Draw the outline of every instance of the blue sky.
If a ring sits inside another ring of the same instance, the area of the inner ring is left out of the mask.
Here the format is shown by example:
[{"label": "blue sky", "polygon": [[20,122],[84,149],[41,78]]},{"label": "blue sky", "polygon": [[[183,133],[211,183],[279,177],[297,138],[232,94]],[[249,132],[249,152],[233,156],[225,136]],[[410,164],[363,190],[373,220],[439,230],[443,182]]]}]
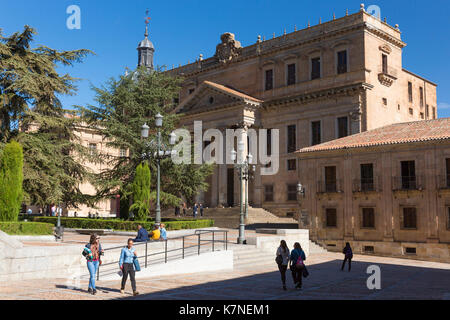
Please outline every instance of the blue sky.
[{"label": "blue sky", "polygon": [[[334,11],[337,17],[343,16],[347,7],[352,14],[358,10],[362,0],[299,0],[295,1],[277,0],[179,1],[160,1],[138,0],[127,1],[83,0],[44,0],[40,1],[24,0],[3,0],[0,11],[0,26],[5,36],[21,29],[26,23],[37,29],[36,44],[42,44],[61,50],[84,48],[93,50],[97,55],[88,58],[85,63],[61,71],[83,79],[78,85],[79,90],[76,96],[62,98],[65,107],[69,108],[75,104],[85,105],[93,102],[93,94],[90,88],[91,84],[99,86],[110,78],[124,72],[125,67],[135,68],[137,61],[137,44],[143,39],[145,11],[148,7],[151,16],[150,37],[156,48],[155,64],[171,66],[195,60],[201,52],[206,58],[213,55],[221,33],[233,31],[244,46],[253,44],[259,34],[271,38],[274,31],[278,37],[286,29],[291,32],[296,24],[299,29],[306,27],[308,20],[317,25],[320,17],[325,21],[331,20]],[[450,0],[425,1],[415,0],[365,1],[366,9],[370,5],[378,5],[381,9],[381,15],[392,25],[399,24],[403,34],[403,40],[409,45],[404,49],[403,66],[413,72],[438,83],[439,117],[450,117],[450,64],[448,60],[450,56],[449,22]],[[66,8],[73,4],[81,7],[81,30],[69,30],[66,26]]]}]

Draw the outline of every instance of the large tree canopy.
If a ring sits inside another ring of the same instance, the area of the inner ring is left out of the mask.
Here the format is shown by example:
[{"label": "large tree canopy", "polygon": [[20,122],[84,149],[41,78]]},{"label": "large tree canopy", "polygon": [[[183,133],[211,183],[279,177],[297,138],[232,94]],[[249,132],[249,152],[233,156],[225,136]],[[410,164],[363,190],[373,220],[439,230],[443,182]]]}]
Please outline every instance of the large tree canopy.
[{"label": "large tree canopy", "polygon": [[[146,152],[145,145],[141,138],[141,128],[145,122],[150,128],[150,137],[156,137],[155,116],[159,113],[165,118],[162,130],[163,143],[168,145],[167,137],[176,127],[178,120],[178,116],[171,112],[175,106],[173,102],[178,96],[182,79],[167,75],[159,70],[149,71],[145,68],[139,68],[134,72],[116,79],[111,79],[103,88],[94,88],[98,106],[79,107],[82,117],[87,123],[102,128],[102,133],[105,137],[108,146],[117,150],[127,150],[127,156],[104,156],[103,160],[107,162],[109,169],[98,175],[97,184],[99,196],[106,197],[113,196],[119,187],[125,197],[131,193],[130,187],[134,178],[135,169],[143,160],[142,155]],[[162,184],[161,199],[162,205],[170,205],[179,204],[181,196],[189,202],[198,192],[208,189],[208,184],[204,181],[212,172],[212,165],[176,165],[169,159],[163,159],[161,163],[161,174]],[[152,177],[152,186],[156,186],[156,160],[151,158],[150,162]],[[151,199],[155,200],[155,189],[151,194]]]},{"label": "large tree canopy", "polygon": [[80,182],[88,177],[89,173],[81,164],[80,159],[86,159],[90,158],[86,148],[80,145],[74,133],[74,129],[80,124],[80,119],[67,116],[67,111],[63,109],[58,96],[63,95],[73,95],[76,91],[75,83],[77,79],[67,74],[59,74],[56,69],[58,65],[71,66],[82,61],[91,52],[85,49],[69,51],[59,51],[43,46],[31,49],[30,45],[36,32],[30,26],[25,26],[23,32],[15,33],[8,37],[4,37],[0,31],[0,147],[13,139],[22,144],[24,155],[24,194],[26,202],[42,206],[52,203],[64,203],[71,205],[89,202],[89,198],[81,193],[78,187]]}]

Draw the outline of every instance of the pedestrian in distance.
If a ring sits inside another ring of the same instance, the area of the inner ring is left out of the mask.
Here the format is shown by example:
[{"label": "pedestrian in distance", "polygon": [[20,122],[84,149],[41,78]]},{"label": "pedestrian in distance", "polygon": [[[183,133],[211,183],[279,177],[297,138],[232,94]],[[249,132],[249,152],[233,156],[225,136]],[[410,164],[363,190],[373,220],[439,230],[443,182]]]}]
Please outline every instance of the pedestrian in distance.
[{"label": "pedestrian in distance", "polygon": [[167,240],[167,231],[165,227],[165,224],[161,224],[160,227],[160,236],[161,240]]},{"label": "pedestrian in distance", "polygon": [[101,263],[101,257],[104,253],[100,243],[100,237],[96,234],[92,234],[89,242],[85,247],[83,253],[87,261],[87,267],[89,271],[90,275],[88,290],[89,294],[95,295],[97,292],[95,284],[96,275],[99,267]]},{"label": "pedestrian in distance", "polygon": [[204,209],[203,205],[204,204],[200,203],[199,208],[201,217],[203,217]]},{"label": "pedestrian in distance", "polygon": [[135,237],[134,242],[147,242],[149,240],[149,236],[147,231],[142,225],[138,225],[137,230],[138,228],[138,233],[136,239]]},{"label": "pedestrian in distance", "polygon": [[287,290],[286,283],[286,272],[288,267],[290,255],[290,252],[285,240],[281,240],[280,245],[277,250],[276,255],[276,262],[278,265],[279,270],[281,275],[281,278],[283,286],[283,290]]},{"label": "pedestrian in distance", "polygon": [[187,205],[184,201],[183,206],[183,216],[186,216],[187,214]]},{"label": "pedestrian in distance", "polygon": [[197,217],[198,209],[198,205],[196,202],[193,207],[193,217],[195,218]]},{"label": "pedestrian in distance", "polygon": [[301,289],[302,287],[302,282],[303,272],[305,268],[305,266],[304,262],[306,258],[305,254],[301,247],[301,245],[297,242],[296,242],[290,256],[290,268],[295,286],[296,289]]},{"label": "pedestrian in distance", "polygon": [[351,269],[351,263],[353,256],[352,250],[350,245],[348,241],[346,244],[346,245],[343,250],[343,254],[345,255],[343,263],[341,269],[341,271],[343,271],[345,266],[346,261],[348,261],[348,270],[350,273]]},{"label": "pedestrian in distance", "polygon": [[161,236],[161,233],[160,228],[158,224],[155,224],[154,227],[154,229],[149,235],[151,239],[151,240],[156,241],[160,240]]},{"label": "pedestrian in distance", "polygon": [[176,207],[175,205],[175,216],[178,217],[180,216],[180,208],[178,204]]},{"label": "pedestrian in distance", "polygon": [[139,293],[136,288],[135,271],[134,261],[137,259],[137,254],[133,246],[134,244],[133,239],[129,238],[126,247],[122,249],[119,262],[119,266],[122,271],[123,275],[122,274],[121,289],[119,293],[124,294],[126,284],[129,274],[133,292],[133,296],[137,296]]}]

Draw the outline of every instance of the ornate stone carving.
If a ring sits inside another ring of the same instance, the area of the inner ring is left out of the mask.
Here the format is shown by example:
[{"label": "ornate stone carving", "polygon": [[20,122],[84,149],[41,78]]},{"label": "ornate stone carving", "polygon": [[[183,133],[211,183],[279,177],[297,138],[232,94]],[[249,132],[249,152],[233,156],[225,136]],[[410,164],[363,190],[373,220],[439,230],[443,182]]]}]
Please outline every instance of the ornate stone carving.
[{"label": "ornate stone carving", "polygon": [[390,54],[392,51],[391,47],[386,44],[381,45],[379,46],[379,50],[384,52],[388,54]]},{"label": "ornate stone carving", "polygon": [[240,42],[235,39],[235,35],[227,32],[222,35],[221,38],[222,43],[217,46],[216,51],[215,57],[222,63],[226,63],[237,57],[241,54],[243,49]]}]

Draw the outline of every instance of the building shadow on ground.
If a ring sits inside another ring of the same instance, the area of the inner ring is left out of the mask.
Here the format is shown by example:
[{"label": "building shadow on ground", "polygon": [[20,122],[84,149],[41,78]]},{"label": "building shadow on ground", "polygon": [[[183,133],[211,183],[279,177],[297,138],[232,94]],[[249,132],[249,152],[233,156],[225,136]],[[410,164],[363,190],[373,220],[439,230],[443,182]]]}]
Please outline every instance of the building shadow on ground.
[{"label": "building shadow on ground", "polygon": [[[357,300],[386,299],[390,300],[403,299],[450,299],[450,270],[388,264],[384,264],[355,261],[352,262],[352,269],[349,273],[346,265],[345,271],[341,271],[342,260],[334,260],[327,262],[308,266],[309,277],[303,280],[303,290],[295,290],[290,270],[287,271],[287,291],[282,290],[280,275],[279,271],[269,272],[220,281],[213,281],[202,284],[185,286],[173,289],[162,290],[134,297],[120,299],[157,300],[290,300],[307,299],[330,300]],[[372,265],[376,265],[380,267],[381,290],[370,290],[367,286],[368,279],[372,274],[367,274],[367,268]],[[155,280],[158,288],[162,286],[161,280]],[[178,278],[183,282],[183,275]],[[202,278],[202,274],[194,276]],[[146,280],[147,285],[152,280]],[[209,277],[206,273],[203,277]],[[139,279],[137,283],[139,291]],[[192,274],[189,278],[193,278]]]}]

